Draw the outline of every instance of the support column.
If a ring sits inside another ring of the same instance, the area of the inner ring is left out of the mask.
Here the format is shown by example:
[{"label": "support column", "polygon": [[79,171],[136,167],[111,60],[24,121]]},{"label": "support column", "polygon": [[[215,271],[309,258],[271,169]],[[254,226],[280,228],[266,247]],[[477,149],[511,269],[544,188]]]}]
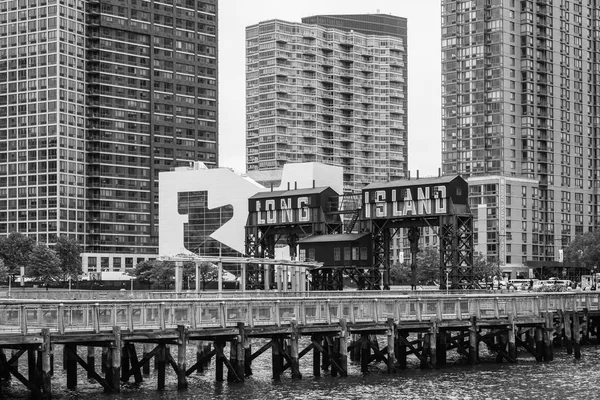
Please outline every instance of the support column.
[{"label": "support column", "polygon": [[471,317],[471,326],[469,330],[469,362],[473,365],[477,364],[479,356],[478,353],[478,341],[477,334],[478,334],[476,322],[476,317]]},{"label": "support column", "polygon": [[281,344],[281,340],[278,336],[273,336],[271,350],[272,348],[272,366],[273,380],[277,381],[281,380],[282,367],[281,356],[282,348]]},{"label": "support column", "polygon": [[216,340],[214,343],[216,353],[215,360],[215,379],[218,383],[223,381],[224,355],[224,347],[225,343],[221,340]]},{"label": "support column", "polygon": [[394,318],[388,318],[387,323],[387,370],[388,374],[395,373],[395,341],[396,331],[394,322]]},{"label": "support column", "polygon": [[370,360],[370,355],[369,338],[367,334],[361,334],[361,372],[364,374],[369,374],[368,367]]},{"label": "support column", "polygon": [[88,379],[92,379],[95,372],[95,347],[93,346],[88,346],[87,349],[87,362],[88,366],[87,377]]},{"label": "support column", "polygon": [[347,377],[348,373],[347,367],[348,363],[347,344],[348,338],[348,334],[347,323],[345,319],[341,319],[340,322],[341,330],[340,334],[339,347],[339,358],[338,363],[341,367],[341,371],[340,375],[343,377]]},{"label": "support column", "polygon": [[121,328],[118,326],[114,326],[113,329],[114,340],[112,344],[109,349],[111,355],[111,359],[112,381],[108,383],[112,387],[113,392],[118,393],[120,392],[120,383],[121,361],[121,353],[122,345]]},{"label": "support column", "polygon": [[430,333],[428,332],[424,334],[419,334],[418,336],[422,343],[421,352],[421,358],[420,367],[421,369],[425,369],[429,368],[428,359],[430,355],[430,348],[431,350],[430,341]]},{"label": "support column", "polygon": [[581,326],[582,330],[582,343],[585,344],[590,344],[589,337],[590,319],[589,312],[588,308],[584,308],[583,311],[583,322]]},{"label": "support column", "polygon": [[178,359],[177,357],[178,372],[177,376],[178,382],[178,390],[183,390],[188,388],[188,384],[186,374],[186,357],[188,336],[188,332],[185,326],[181,325],[177,325],[178,337]]},{"label": "support column", "polygon": [[245,332],[245,323],[241,322],[237,324],[238,328],[238,335],[235,344],[237,347],[237,363],[235,366],[236,372],[241,382],[244,382],[245,378],[246,368],[246,351],[245,347],[247,339]]},{"label": "support column", "polygon": [[548,311],[545,315],[545,324],[546,324],[544,332],[544,339],[545,343],[544,350],[544,359],[547,361],[553,361],[553,347],[552,339],[554,334],[553,313]]},{"label": "support column", "polygon": [[162,343],[158,344],[159,348],[155,357],[156,361],[157,371],[157,390],[164,390],[165,386],[166,372],[166,345]]},{"label": "support column", "polygon": [[581,350],[580,345],[581,339],[580,341],[581,336],[580,323],[579,314],[576,310],[572,313],[573,329],[573,341],[574,355],[575,359],[581,359]]},{"label": "support column", "polygon": [[447,339],[448,331],[439,331],[437,337],[437,363],[440,367],[446,365],[447,356],[446,351],[447,353]]},{"label": "support column", "polygon": [[299,336],[297,322],[296,320],[292,320],[290,324],[291,328],[290,347],[290,351],[292,379],[301,379],[302,377],[299,366],[299,355],[298,342]]},{"label": "support column", "polygon": [[407,367],[407,348],[406,343],[408,339],[408,332],[402,331],[398,333],[398,349],[397,356],[399,364],[399,368],[404,371]]},{"label": "support column", "polygon": [[536,356],[536,361],[542,361],[543,359],[544,349],[543,332],[543,328],[539,326],[535,328],[535,332]]},{"label": "support column", "polygon": [[[319,377],[320,375],[320,357],[321,353],[317,347],[313,347],[313,376],[315,377]],[[321,336],[316,334],[311,336],[313,342],[320,343],[321,343]]]},{"label": "support column", "polygon": [[564,326],[564,344],[566,345],[567,349],[567,354],[572,354],[573,352],[572,334],[571,327],[571,317],[569,312],[564,310],[563,314]]},{"label": "support column", "polygon": [[[52,398],[51,379],[51,362],[50,357],[52,348],[51,345],[51,341],[50,332],[48,328],[43,328],[42,331],[41,358],[42,359],[41,378],[41,383],[42,399],[46,400]],[[0,364],[4,361],[1,356],[5,353],[2,352],[0,355]]]},{"label": "support column", "polygon": [[66,369],[67,381],[67,389],[72,390],[76,389],[77,385],[77,361],[75,356],[73,355],[77,353],[77,345],[73,343],[69,343],[64,345],[63,352],[64,350],[64,355],[63,360],[65,360],[65,364],[64,369]]},{"label": "support column", "polygon": [[433,320],[429,335],[429,343],[430,347],[429,351],[430,355],[430,363],[432,368],[437,368],[437,346],[438,328],[437,321]]},{"label": "support column", "polygon": [[130,364],[129,353],[127,348],[128,344],[124,344],[121,350],[121,381],[124,382],[128,382],[129,380],[129,374]]},{"label": "support column", "polygon": [[236,369],[238,362],[238,355],[237,351],[238,349],[237,345],[237,341],[234,339],[230,341],[230,354],[228,367],[229,366],[231,367],[227,369],[227,382],[237,382],[237,374],[231,369]]},{"label": "support column", "polygon": [[508,351],[510,362],[517,362],[517,354],[516,337],[515,332],[516,328],[514,322],[514,318],[512,314],[507,318],[509,319],[508,336]]}]

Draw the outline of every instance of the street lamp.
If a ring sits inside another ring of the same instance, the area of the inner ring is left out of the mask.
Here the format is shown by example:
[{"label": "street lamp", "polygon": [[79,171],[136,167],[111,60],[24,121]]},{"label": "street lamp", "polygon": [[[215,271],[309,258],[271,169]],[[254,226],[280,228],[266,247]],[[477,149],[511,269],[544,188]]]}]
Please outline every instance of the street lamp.
[{"label": "street lamp", "polygon": [[449,273],[450,273],[452,269],[451,268],[447,268],[445,269],[446,275],[446,293],[448,296],[449,284]]}]

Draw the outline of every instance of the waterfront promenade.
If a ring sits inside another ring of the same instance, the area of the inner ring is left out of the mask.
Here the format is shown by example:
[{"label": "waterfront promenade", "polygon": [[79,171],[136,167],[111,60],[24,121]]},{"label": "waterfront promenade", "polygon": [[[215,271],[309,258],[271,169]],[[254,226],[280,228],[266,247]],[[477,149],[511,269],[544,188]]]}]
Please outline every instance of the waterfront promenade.
[{"label": "waterfront promenade", "polygon": [[[348,359],[360,363],[362,372],[366,372],[370,363],[383,363],[390,373],[406,368],[408,357],[417,357],[422,368],[435,368],[446,364],[446,354],[453,350],[473,364],[478,364],[480,344],[497,354],[497,362],[516,362],[518,348],[526,351],[540,361],[551,361],[557,340],[579,358],[580,344],[598,340],[599,294],[591,292],[482,294],[446,294],[438,292],[415,292],[408,294],[393,292],[311,292],[296,296],[292,293],[259,292],[205,294],[175,299],[73,299],[79,292],[69,292],[70,299],[57,300],[37,299],[0,299],[0,378],[15,378],[30,389],[35,396],[49,398],[52,394],[53,349],[62,345],[68,388],[76,389],[78,365],[107,392],[119,392],[121,383],[133,379],[139,383],[152,358],[157,366],[157,388],[164,388],[166,369],[170,366],[176,375],[178,389],[185,389],[188,385],[186,377],[214,360],[215,381],[224,380],[242,382],[251,374],[252,360],[271,350],[273,379],[278,380],[288,369],[294,379],[301,379],[299,362],[312,352],[313,375],[318,376],[323,368],[331,369],[331,376],[346,376]],[[19,358],[27,353],[27,374],[20,373],[16,366]],[[102,348],[101,370],[97,371],[94,358],[94,348]],[[197,358],[188,364],[187,347],[195,344]],[[308,345],[302,350],[299,338],[309,338]],[[269,340],[256,350],[256,339]],[[131,296],[136,292],[119,292],[119,296]],[[87,358],[81,354],[81,349],[87,350]],[[171,349],[176,349],[176,356],[171,356]]]}]

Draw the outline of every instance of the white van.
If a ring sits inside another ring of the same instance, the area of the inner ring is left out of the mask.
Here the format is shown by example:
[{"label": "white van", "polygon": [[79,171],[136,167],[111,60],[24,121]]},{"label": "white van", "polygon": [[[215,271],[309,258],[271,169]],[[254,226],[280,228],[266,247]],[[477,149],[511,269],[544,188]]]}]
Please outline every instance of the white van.
[{"label": "white van", "polygon": [[539,280],[537,279],[509,279],[509,284],[513,286],[516,290],[528,290],[530,289],[530,285],[531,283],[533,286],[537,286],[536,285]]}]

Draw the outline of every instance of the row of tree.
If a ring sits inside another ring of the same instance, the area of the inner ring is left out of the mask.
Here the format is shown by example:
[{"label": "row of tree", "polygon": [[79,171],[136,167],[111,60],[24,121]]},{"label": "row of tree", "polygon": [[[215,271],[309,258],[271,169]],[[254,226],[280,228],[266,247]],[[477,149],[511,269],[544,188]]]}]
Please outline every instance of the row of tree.
[{"label": "row of tree", "polygon": [[[136,278],[137,282],[143,284],[159,289],[168,289],[173,284],[175,277],[175,269],[174,262],[155,260],[139,262],[136,267],[129,273]],[[208,284],[218,279],[218,268],[213,264],[209,262],[200,262],[198,271],[200,288],[204,290]],[[185,262],[183,265],[183,281],[187,282],[196,284],[196,264],[192,262]]]},{"label": "row of tree", "polygon": [[0,238],[0,255],[1,259],[0,270],[0,279],[5,281],[10,277],[20,274],[23,267],[25,277],[29,278],[36,283],[48,286],[56,282],[65,282],[69,280],[78,280],[82,274],[81,255],[81,246],[76,240],[63,236],[59,237],[56,243],[51,247],[44,243],[38,243],[31,237],[16,232]]},{"label": "row of tree", "polygon": [[591,271],[600,272],[600,230],[596,230],[576,237],[572,243],[564,249],[563,258],[565,266],[573,267],[577,267]]},{"label": "row of tree", "polygon": [[[421,284],[426,284],[439,283],[443,280],[445,280],[445,276],[440,276],[440,258],[439,249],[434,247],[426,247],[417,254],[417,260],[416,281]],[[501,276],[501,270],[498,263],[488,261],[486,256],[481,253],[476,252],[473,257],[473,273],[476,278],[481,281],[491,281],[494,276]],[[410,284],[412,281],[410,262],[393,264],[390,269],[390,280],[392,284]]]}]

